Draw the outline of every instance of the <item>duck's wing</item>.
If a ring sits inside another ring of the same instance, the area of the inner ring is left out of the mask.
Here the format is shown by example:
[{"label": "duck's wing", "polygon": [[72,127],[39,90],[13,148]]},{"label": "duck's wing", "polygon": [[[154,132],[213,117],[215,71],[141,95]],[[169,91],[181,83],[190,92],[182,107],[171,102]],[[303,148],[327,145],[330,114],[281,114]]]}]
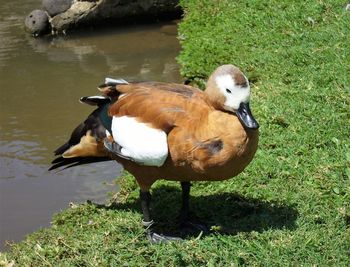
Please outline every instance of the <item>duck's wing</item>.
[{"label": "duck's wing", "polygon": [[195,124],[199,122],[208,115],[208,112],[213,109],[206,95],[199,89],[189,86],[172,83],[150,82],[143,82],[119,86],[118,89],[120,92],[124,92],[117,102],[112,105],[109,110],[109,115],[119,117],[126,116],[134,118],[138,121],[149,124],[152,128],[164,130],[167,133],[174,127],[190,121]]},{"label": "duck's wing", "polygon": [[179,127],[188,129],[188,136],[194,135],[197,129],[204,123],[207,118],[208,114],[213,108],[204,93],[198,89],[186,85],[162,83],[147,82],[143,83],[124,85],[117,87],[126,92],[109,108],[109,115],[113,117],[112,122],[112,134],[114,141],[119,144],[118,151],[111,151],[122,157],[128,157],[132,159],[137,163],[149,166],[161,166],[165,161],[168,156],[169,151],[168,144],[168,134],[175,128]]}]

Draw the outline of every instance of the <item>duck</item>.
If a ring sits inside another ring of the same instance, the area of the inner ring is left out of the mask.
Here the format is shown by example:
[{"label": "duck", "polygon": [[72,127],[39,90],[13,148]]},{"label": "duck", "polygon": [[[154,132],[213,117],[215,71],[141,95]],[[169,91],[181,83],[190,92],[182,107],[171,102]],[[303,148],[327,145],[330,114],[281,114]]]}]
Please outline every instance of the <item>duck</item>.
[{"label": "duck", "polygon": [[98,107],[83,122],[74,129],[69,140],[55,151],[56,159],[52,161],[51,170],[62,167],[66,168],[98,161],[115,160],[134,176],[140,189],[140,199],[143,218],[141,224],[145,227],[148,239],[153,243],[167,242],[181,238],[164,235],[155,231],[153,216],[150,209],[151,201],[151,187],[158,180],[162,179],[181,182],[182,202],[180,217],[180,226],[191,227],[201,230],[208,230],[205,224],[191,219],[189,206],[190,188],[194,181],[220,181],[232,178],[241,173],[251,162],[258,148],[259,126],[250,109],[250,99],[251,91],[248,79],[239,68],[229,63],[216,68],[207,81],[205,90],[183,84],[150,81],[144,82],[128,82],[123,79],[106,78],[105,83],[99,86],[100,95],[80,98],[80,102]]}]

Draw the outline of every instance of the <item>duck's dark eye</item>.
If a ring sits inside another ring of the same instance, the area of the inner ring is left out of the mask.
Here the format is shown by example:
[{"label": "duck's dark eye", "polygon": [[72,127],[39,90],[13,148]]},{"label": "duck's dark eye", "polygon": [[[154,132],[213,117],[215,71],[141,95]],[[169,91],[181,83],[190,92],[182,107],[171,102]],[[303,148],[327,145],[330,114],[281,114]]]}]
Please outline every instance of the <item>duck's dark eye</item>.
[{"label": "duck's dark eye", "polygon": [[226,90],[227,93],[231,93],[231,90],[227,89]]}]

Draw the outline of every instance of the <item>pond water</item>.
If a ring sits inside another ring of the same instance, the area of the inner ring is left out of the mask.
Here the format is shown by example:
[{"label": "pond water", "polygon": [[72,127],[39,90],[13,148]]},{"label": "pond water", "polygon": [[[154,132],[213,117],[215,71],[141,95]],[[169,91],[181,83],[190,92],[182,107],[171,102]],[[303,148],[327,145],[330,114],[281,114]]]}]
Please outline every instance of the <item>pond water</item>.
[{"label": "pond water", "polygon": [[175,59],[180,49],[177,38],[177,28],[175,23],[157,25],[137,26],[91,31],[63,37],[34,39],[23,31],[23,19],[31,10],[40,7],[41,0],[23,0],[6,1],[0,5],[0,250],[6,250],[5,240],[20,241],[25,235],[43,227],[49,226],[53,213],[68,207],[69,202],[83,202],[90,200],[97,202],[106,202],[108,192],[117,191],[116,185],[111,182],[123,171],[114,161],[73,168],[60,172],[47,172],[53,157],[52,151],[67,140],[72,129],[92,111],[91,107],[77,103],[80,97],[98,94],[96,87],[103,82],[105,76],[129,80],[152,80],[180,82],[179,68]]}]

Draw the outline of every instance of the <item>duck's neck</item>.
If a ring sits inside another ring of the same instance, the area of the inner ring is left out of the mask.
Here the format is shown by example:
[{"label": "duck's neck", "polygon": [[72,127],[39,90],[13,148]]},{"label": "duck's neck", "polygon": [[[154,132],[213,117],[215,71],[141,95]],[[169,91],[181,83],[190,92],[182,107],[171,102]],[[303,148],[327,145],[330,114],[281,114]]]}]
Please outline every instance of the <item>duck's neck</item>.
[{"label": "duck's neck", "polygon": [[225,97],[214,87],[208,82],[206,89],[205,88],[204,92],[213,107],[218,110],[223,110],[222,105],[225,101]]}]

